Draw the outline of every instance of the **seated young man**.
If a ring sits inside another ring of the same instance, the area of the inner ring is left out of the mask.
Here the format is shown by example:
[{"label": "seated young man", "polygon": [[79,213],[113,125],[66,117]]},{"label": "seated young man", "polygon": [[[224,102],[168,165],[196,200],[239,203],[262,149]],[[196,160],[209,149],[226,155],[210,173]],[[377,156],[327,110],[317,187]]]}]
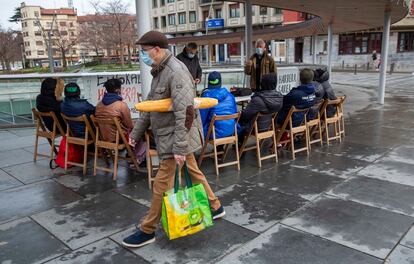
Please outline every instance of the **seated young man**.
[{"label": "seated young man", "polygon": [[[121,81],[118,79],[110,79],[104,83],[104,87],[106,88],[106,92],[102,100],[97,104],[95,112],[95,116],[99,118],[113,119],[114,117],[118,117],[121,123],[121,127],[126,131],[132,130],[134,126],[132,120],[130,110],[125,102],[122,101],[121,92]],[[101,128],[103,130],[101,134],[104,140],[114,142],[116,139],[116,134],[117,130],[116,126],[108,125],[102,125]]]},{"label": "seated young man", "polygon": [[[76,83],[70,83],[65,86],[64,91],[65,97],[63,102],[60,107],[61,107],[61,112],[65,115],[69,117],[78,117],[84,114],[89,118],[90,115],[95,113],[95,107],[91,104],[85,99],[81,99],[80,96],[81,93],[80,88]],[[70,122],[69,125],[71,130],[75,136],[83,138],[85,137],[85,124],[78,122]]]},{"label": "seated young man", "polygon": [[[210,123],[214,115],[229,115],[237,113],[237,108],[235,99],[233,95],[224,87],[222,87],[221,76],[220,72],[214,71],[209,74],[208,79],[208,88],[202,93],[201,97],[205,97],[214,98],[218,100],[218,104],[212,108],[200,110],[201,119],[203,124],[204,137],[206,137],[210,126]],[[215,130],[216,138],[221,138],[230,136],[234,134],[235,120],[221,120],[215,122]],[[212,138],[212,135],[209,137]]]},{"label": "seated young man", "polygon": [[[311,107],[315,104],[315,88],[313,82],[312,84],[314,75],[313,70],[309,69],[304,69],[300,71],[300,79],[301,85],[297,87],[292,89],[288,94],[283,97],[283,105],[282,109],[279,113],[277,118],[277,122],[280,126],[283,124],[291,107],[294,106],[299,109],[303,109]],[[304,118],[303,113],[294,113],[292,120],[293,122],[292,127],[299,126]]]},{"label": "seated young man", "polygon": [[[326,70],[328,69],[318,69],[314,71],[314,80],[315,88],[316,102],[318,102],[325,99],[333,100],[337,99],[337,98],[331,85],[329,81],[330,76],[329,75],[329,71]],[[329,105],[327,109],[327,113],[328,117],[332,117],[335,113],[336,110],[334,106],[330,105]]]},{"label": "seated young man", "polygon": [[[250,131],[252,127],[255,118],[258,113],[267,114],[278,112],[282,107],[283,101],[283,97],[281,93],[275,90],[277,85],[277,75],[273,73],[263,75],[261,82],[261,89],[255,92],[252,97],[246,108],[242,111],[241,116],[239,121],[241,128],[239,135],[239,142],[243,142],[244,138]],[[271,125],[271,116],[267,116],[259,119],[258,124],[259,131],[268,129]]]},{"label": "seated young man", "polygon": [[[61,79],[47,78],[42,81],[40,94],[36,97],[36,107],[39,112],[54,112],[60,124],[65,131],[66,127],[65,123],[60,114],[61,112],[60,103],[61,105],[61,98],[64,85],[64,81]],[[43,119],[46,127],[49,131],[53,131],[53,119],[50,117],[46,117]]]}]

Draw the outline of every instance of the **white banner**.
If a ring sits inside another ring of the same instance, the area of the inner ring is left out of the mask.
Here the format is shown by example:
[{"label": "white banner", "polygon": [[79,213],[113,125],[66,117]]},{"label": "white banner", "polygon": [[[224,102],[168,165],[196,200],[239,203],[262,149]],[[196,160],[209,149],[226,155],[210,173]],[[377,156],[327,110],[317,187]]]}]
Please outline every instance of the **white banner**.
[{"label": "white banner", "polygon": [[297,67],[281,67],[277,69],[278,80],[278,84],[276,90],[280,92],[283,96],[284,95],[288,94],[291,89],[296,87],[300,84],[299,75],[299,68]]},{"label": "white banner", "polygon": [[85,91],[90,91],[89,96],[90,102],[95,105],[103,98],[105,91],[103,85],[108,79],[117,78],[121,80],[122,84],[122,88],[121,90],[123,101],[127,104],[131,111],[132,118],[136,118],[139,117],[138,111],[134,107],[135,104],[142,101],[141,92],[141,87],[140,78],[139,74],[131,73],[133,74],[126,74],[102,75],[92,76],[84,78],[84,87]]}]

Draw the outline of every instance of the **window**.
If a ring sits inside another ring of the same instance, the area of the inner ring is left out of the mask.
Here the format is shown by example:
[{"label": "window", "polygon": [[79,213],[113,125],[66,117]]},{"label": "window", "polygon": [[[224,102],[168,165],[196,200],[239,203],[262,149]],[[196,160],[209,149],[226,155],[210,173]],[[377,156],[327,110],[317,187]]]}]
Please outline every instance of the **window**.
[{"label": "window", "polygon": [[46,22],[46,25],[49,29],[52,25],[52,23],[50,22]]},{"label": "window", "polygon": [[180,13],[178,13],[179,23],[180,24],[185,24],[186,22],[186,13],[184,12]]},{"label": "window", "polygon": [[59,25],[63,27],[66,27],[66,22],[62,21],[64,22],[59,22]]},{"label": "window", "polygon": [[160,0],[160,6],[165,6],[165,0]]},{"label": "window", "polygon": [[278,8],[276,8],[275,7],[274,12],[275,15],[282,14],[282,9]]},{"label": "window", "polygon": [[37,11],[35,11],[34,14],[35,17],[39,17],[39,12]]},{"label": "window", "polygon": [[43,46],[43,41],[36,41],[36,45],[39,46]]},{"label": "window", "polygon": [[169,14],[168,17],[169,25],[175,25],[176,24],[175,21],[175,14]]},{"label": "window", "polygon": [[68,34],[68,32],[66,31],[60,31],[60,35],[63,36],[67,36]]},{"label": "window", "polygon": [[44,55],[44,51],[43,50],[39,50],[38,52],[37,50],[37,55]]},{"label": "window", "polygon": [[367,54],[371,53],[375,50],[380,52],[381,48],[381,41],[382,33],[369,33],[365,34],[348,34],[339,36],[339,55],[354,54]]},{"label": "window", "polygon": [[72,22],[70,22],[69,26],[72,27],[74,27],[74,23]]},{"label": "window", "polygon": [[166,18],[167,17],[163,16],[161,18],[161,27],[164,28],[167,26],[166,22]]},{"label": "window", "polygon": [[72,54],[76,54],[76,50],[74,48],[72,51]]},{"label": "window", "polygon": [[222,18],[222,9],[216,9],[215,12],[215,18]]},{"label": "window", "polygon": [[189,22],[192,23],[196,23],[196,12],[194,11],[190,11],[189,14]]},{"label": "window", "polygon": [[167,0],[167,3],[174,3],[176,1],[174,0]]},{"label": "window", "polygon": [[30,42],[28,41],[29,42],[25,42],[25,46],[29,47],[30,46]]},{"label": "window", "polygon": [[398,39],[398,44],[397,51],[400,52],[414,51],[414,32],[399,32]]},{"label": "window", "polygon": [[260,15],[267,15],[267,7],[260,7]]},{"label": "window", "polygon": [[40,22],[38,21],[33,21],[33,26],[40,26]]},{"label": "window", "polygon": [[70,36],[75,36],[75,34],[72,30],[70,33]]},{"label": "window", "polygon": [[240,17],[240,4],[236,3],[238,4],[233,4],[229,5],[230,14],[230,18],[236,18]]},{"label": "window", "polygon": [[153,20],[153,27],[156,29],[160,28],[159,27],[159,21],[158,17],[154,17]]},{"label": "window", "polygon": [[42,35],[41,31],[37,31],[33,34],[35,34],[35,36],[42,36]]},{"label": "window", "polygon": [[157,8],[158,6],[158,0],[153,0],[152,3],[153,8]]}]

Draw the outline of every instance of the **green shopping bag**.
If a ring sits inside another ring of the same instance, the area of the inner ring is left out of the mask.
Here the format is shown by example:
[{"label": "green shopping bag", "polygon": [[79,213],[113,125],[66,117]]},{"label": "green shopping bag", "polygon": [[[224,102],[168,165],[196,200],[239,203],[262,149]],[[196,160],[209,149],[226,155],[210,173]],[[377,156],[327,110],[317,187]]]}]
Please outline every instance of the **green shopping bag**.
[{"label": "green shopping bag", "polygon": [[186,163],[183,165],[186,184],[186,188],[179,187],[179,170],[177,164],[175,175],[175,181],[174,188],[164,193],[162,205],[162,222],[165,232],[170,240],[196,233],[208,227],[213,225],[213,224],[208,197],[203,185],[201,184],[192,185],[191,179],[188,173],[188,169]]}]

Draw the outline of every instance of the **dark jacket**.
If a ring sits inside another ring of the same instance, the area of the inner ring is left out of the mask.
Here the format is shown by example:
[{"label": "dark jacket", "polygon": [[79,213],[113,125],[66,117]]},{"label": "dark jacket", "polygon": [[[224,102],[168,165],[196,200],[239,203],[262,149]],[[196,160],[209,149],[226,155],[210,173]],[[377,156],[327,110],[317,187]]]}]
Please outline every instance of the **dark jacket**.
[{"label": "dark jacket", "polygon": [[277,67],[275,62],[272,56],[267,55],[263,55],[261,58],[260,63],[260,76],[257,76],[256,71],[257,64],[258,60],[258,56],[255,52],[250,58],[250,59],[253,63],[249,66],[247,62],[244,68],[244,71],[246,75],[250,75],[250,88],[254,91],[260,90],[260,85],[256,82],[262,78],[265,74],[273,73],[277,73]]},{"label": "dark jacket", "polygon": [[[241,126],[241,134],[245,134],[249,132],[253,125],[254,119],[258,113],[266,114],[278,112],[282,108],[283,100],[283,95],[275,90],[265,90],[265,91],[255,92],[246,108],[242,111],[241,116],[239,121]],[[267,129],[271,126],[271,116],[266,116],[258,119],[258,125],[259,131]]]},{"label": "dark jacket", "polygon": [[[229,115],[237,113],[237,108],[235,99],[233,95],[225,88],[218,88],[216,89],[208,89],[204,91],[201,97],[206,97],[213,98],[217,99],[219,103],[212,108],[205,109],[201,109],[200,111],[202,123],[203,125],[204,137],[206,137],[209,129],[210,123],[215,113],[217,116],[222,115]],[[223,120],[215,122],[215,128],[216,138],[221,138],[233,135],[234,131],[235,124],[235,120]]]},{"label": "dark jacket", "polygon": [[[291,107],[294,106],[299,109],[303,109],[311,107],[315,104],[315,88],[313,83],[301,85],[291,90],[288,94],[284,96],[283,101],[283,106],[281,111],[278,117],[278,123],[282,125]],[[295,113],[292,118],[294,127],[300,125],[303,119],[303,113]]]},{"label": "dark jacket", "polygon": [[[91,114],[95,114],[95,107],[91,104],[85,99],[76,98],[72,97],[66,97],[61,105],[61,112],[67,116],[72,117],[76,117],[81,116],[84,114],[89,118]],[[78,122],[69,122],[70,128],[74,135],[78,137],[85,137],[85,124]]]},{"label": "dark jacket", "polygon": [[186,65],[193,78],[193,80],[197,79],[201,80],[202,76],[202,70],[200,65],[198,56],[196,54],[193,58],[189,58],[187,54],[185,47],[184,49],[181,53],[177,55],[177,59],[178,59]]},{"label": "dark jacket", "polygon": [[[325,99],[333,100],[337,99],[337,98],[329,81],[329,72],[327,71],[318,71],[317,69],[315,76],[315,88],[316,102],[318,102]],[[332,117],[335,113],[335,107],[333,106],[328,106],[327,111],[327,113],[328,117]]]},{"label": "dark jacket", "polygon": [[[60,114],[61,110],[60,107],[61,101],[56,100],[55,91],[55,89],[48,88],[42,87],[41,89],[41,93],[37,96],[36,101],[36,107],[38,111],[43,112],[50,112],[50,111],[54,112],[58,119],[63,129],[66,130],[66,126],[64,121]],[[53,119],[46,116],[43,120],[47,129],[51,131],[53,130]]]}]

